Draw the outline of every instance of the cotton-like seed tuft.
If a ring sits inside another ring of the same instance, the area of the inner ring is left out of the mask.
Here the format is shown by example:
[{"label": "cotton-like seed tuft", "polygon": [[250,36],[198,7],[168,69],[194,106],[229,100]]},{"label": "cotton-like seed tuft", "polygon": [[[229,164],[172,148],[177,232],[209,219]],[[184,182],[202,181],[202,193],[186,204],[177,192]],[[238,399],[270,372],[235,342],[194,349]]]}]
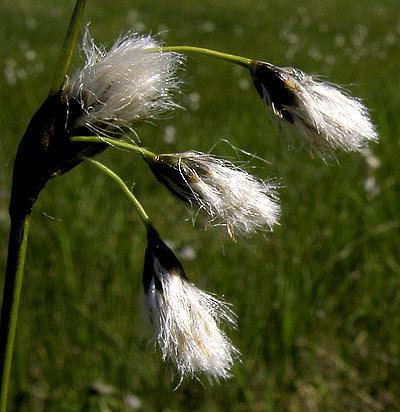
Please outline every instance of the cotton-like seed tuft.
[{"label": "cotton-like seed tuft", "polygon": [[234,237],[236,233],[244,236],[259,230],[272,229],[278,222],[280,210],[276,193],[277,185],[270,181],[263,181],[256,178],[231,162],[211,155],[197,152],[185,152],[183,153],[160,155],[155,160],[149,161],[149,165],[153,172],[160,181],[164,183],[169,190],[182,200],[189,202],[195,207],[206,212],[212,224],[226,227],[230,236]]},{"label": "cotton-like seed tuft", "polygon": [[330,150],[338,148],[348,151],[359,150],[366,146],[369,141],[378,141],[378,135],[372,123],[367,109],[360,99],[349,96],[346,92],[334,85],[317,80],[311,76],[299,70],[274,66],[268,63],[257,61],[253,61],[251,72],[254,84],[260,96],[272,109],[275,115],[283,121],[291,124],[296,130],[311,150],[323,156],[328,155]]},{"label": "cotton-like seed tuft", "polygon": [[155,332],[155,337],[162,354],[163,360],[174,363],[182,380],[186,376],[193,377],[198,373],[203,373],[209,378],[210,382],[231,377],[230,370],[239,353],[221,329],[223,323],[234,327],[236,318],[228,304],[214,296],[201,290],[187,280],[183,267],[173,253],[153,231],[149,236],[149,243],[146,251],[145,264],[143,275],[147,305]]},{"label": "cotton-like seed tuft", "polygon": [[105,51],[96,46],[87,30],[84,37],[83,50],[86,56],[85,66],[68,81],[65,91],[67,98],[79,102],[82,108],[82,113],[76,122],[76,128],[84,126],[101,135],[118,135],[144,121],[150,121],[159,117],[178,106],[174,100],[174,95],[178,88],[180,81],[175,74],[183,61],[183,57],[177,53],[156,51],[161,45],[151,37],[131,34],[118,40],[109,51]]}]

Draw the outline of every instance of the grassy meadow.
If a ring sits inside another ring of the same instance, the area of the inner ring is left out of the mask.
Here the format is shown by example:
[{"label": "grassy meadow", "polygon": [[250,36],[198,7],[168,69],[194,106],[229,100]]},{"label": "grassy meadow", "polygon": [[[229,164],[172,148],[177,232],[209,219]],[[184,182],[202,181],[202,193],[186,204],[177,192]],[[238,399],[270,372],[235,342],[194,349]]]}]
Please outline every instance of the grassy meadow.
[{"label": "grassy meadow", "polygon": [[[144,308],[141,276],[146,235],[134,210],[114,183],[85,164],[47,184],[33,212],[11,379],[10,411],[296,411],[400,411],[400,87],[400,5],[398,0],[259,0],[115,1],[89,0],[85,15],[95,39],[106,46],[127,30],[156,34],[168,45],[190,44],[266,60],[278,65],[296,67],[343,86],[367,103],[380,134],[380,143],[371,145],[369,153],[340,154],[328,163],[313,157],[296,142],[281,135],[270,119],[245,70],[202,57],[188,57],[184,75],[185,83],[179,101],[184,108],[169,118],[136,130],[144,146],[161,153],[197,149],[236,158],[232,145],[266,159],[268,163],[243,156],[258,177],[279,179],[282,210],[281,224],[273,232],[231,242],[222,229],[205,229],[201,215],[193,227],[188,210],[161,187],[140,159],[118,151],[108,150],[98,158],[119,173],[139,197],[157,227],[181,258],[191,280],[203,289],[225,296],[238,315],[238,329],[228,333],[243,355],[234,367],[232,380],[210,386],[204,377],[199,381],[186,380],[175,390],[178,380],[173,368],[163,363],[151,342],[151,329]],[[6,263],[9,222],[8,207],[14,153],[30,118],[47,95],[57,58],[74,4],[73,0],[3,0],[0,9],[0,166],[0,270],[1,286]],[[76,52],[75,68],[82,60]]]}]

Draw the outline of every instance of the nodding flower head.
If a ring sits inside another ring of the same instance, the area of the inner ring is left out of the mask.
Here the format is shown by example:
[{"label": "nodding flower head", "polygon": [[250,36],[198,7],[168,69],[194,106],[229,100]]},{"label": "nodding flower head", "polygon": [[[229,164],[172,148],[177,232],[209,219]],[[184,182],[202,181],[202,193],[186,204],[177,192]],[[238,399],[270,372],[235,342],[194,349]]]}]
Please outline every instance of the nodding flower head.
[{"label": "nodding flower head", "polygon": [[260,180],[228,161],[211,155],[197,152],[186,152],[182,153],[160,155],[152,160],[148,160],[150,168],[158,179],[174,194],[179,198],[206,212],[210,216],[210,221],[216,225],[222,225],[226,227],[230,236],[234,237],[236,232],[242,235],[250,234],[258,229],[271,229],[278,221],[280,209],[275,192],[276,185],[271,182]]},{"label": "nodding flower head", "polygon": [[311,150],[323,155],[331,149],[340,148],[348,151],[361,149],[370,141],[376,141],[378,137],[376,130],[370,119],[368,110],[359,99],[349,96],[346,92],[331,84],[319,81],[299,70],[274,66],[268,63],[259,61],[253,61],[250,71],[256,88],[260,96],[272,109],[275,115],[294,126]]},{"label": "nodding flower head", "polygon": [[220,327],[223,322],[235,327],[235,315],[227,304],[214,296],[201,290],[188,281],[183,268],[179,261],[173,253],[154,230],[150,228],[148,232],[148,245],[146,250],[143,277],[143,282],[147,299],[147,304],[155,331],[156,340],[161,350],[163,361],[171,361],[175,364],[182,380],[186,376],[194,377],[196,373],[204,373],[210,381],[231,378],[230,370],[239,353]]},{"label": "nodding flower head", "polygon": [[141,122],[151,120],[176,107],[173,96],[179,85],[176,73],[182,62],[182,57],[176,53],[157,51],[159,44],[149,36],[129,35],[121,39],[107,52],[100,49],[93,42],[87,31],[82,45],[87,58],[85,66],[67,81],[63,89],[50,96],[34,115],[20,144],[14,170],[13,209],[20,209],[19,214],[28,213],[40,192],[50,178],[65,173],[81,162],[80,156],[93,156],[108,147],[104,145],[69,141],[71,136],[94,134],[118,136]]},{"label": "nodding flower head", "polygon": [[176,72],[183,60],[182,56],[176,53],[156,51],[161,46],[152,37],[131,34],[118,40],[109,51],[104,51],[95,45],[88,31],[84,35],[83,47],[86,57],[86,65],[70,79],[65,89],[65,93],[69,99],[78,101],[83,111],[75,123],[77,127],[84,126],[99,134],[108,135],[118,135],[137,124],[144,121],[148,121],[159,117],[163,114],[176,107],[173,96],[180,82],[176,76]]}]

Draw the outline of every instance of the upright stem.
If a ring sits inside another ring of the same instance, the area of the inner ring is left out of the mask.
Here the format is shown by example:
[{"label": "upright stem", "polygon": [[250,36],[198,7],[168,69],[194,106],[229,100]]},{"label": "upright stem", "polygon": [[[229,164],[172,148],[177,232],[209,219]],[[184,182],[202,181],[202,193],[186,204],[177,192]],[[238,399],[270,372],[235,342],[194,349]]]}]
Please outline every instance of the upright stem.
[{"label": "upright stem", "polygon": [[142,221],[146,227],[152,226],[150,219],[140,202],[138,200],[129,189],[122,179],[115,173],[110,169],[101,163],[97,161],[90,158],[83,157],[82,159],[88,163],[92,164],[94,166],[110,177],[119,185],[122,190],[128,197],[133,204],[139,215]]},{"label": "upright stem", "polygon": [[169,52],[178,52],[183,53],[198,54],[207,56],[234,63],[246,68],[249,68],[252,61],[252,59],[247,58],[240,56],[225,53],[209,49],[192,46],[164,46],[166,47],[161,47],[157,49],[158,51]]},{"label": "upright stem", "polygon": [[8,250],[8,256],[1,311],[0,336],[0,383],[1,387],[0,398],[0,412],[6,412],[9,381],[18,314],[24,267],[30,217],[29,215],[22,218],[11,217],[11,223]]},{"label": "upright stem", "polygon": [[52,82],[50,90],[50,95],[57,93],[63,87],[67,71],[70,64],[77,40],[80,28],[84,10],[86,4],[86,0],[77,0],[75,6],[61,51]]}]

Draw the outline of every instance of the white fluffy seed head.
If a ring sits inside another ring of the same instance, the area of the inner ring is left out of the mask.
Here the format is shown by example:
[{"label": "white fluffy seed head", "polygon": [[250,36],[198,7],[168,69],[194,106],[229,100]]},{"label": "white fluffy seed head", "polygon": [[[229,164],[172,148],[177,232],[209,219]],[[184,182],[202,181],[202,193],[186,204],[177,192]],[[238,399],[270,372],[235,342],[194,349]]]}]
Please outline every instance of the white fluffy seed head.
[{"label": "white fluffy seed head", "polygon": [[151,36],[140,36],[136,34],[131,34],[118,40],[109,51],[104,51],[95,45],[87,30],[83,42],[83,50],[86,56],[86,65],[70,79],[65,90],[66,96],[79,102],[82,108],[82,115],[77,119],[76,127],[84,126],[97,133],[105,135],[119,134],[141,122],[155,119],[172,109],[177,107],[173,97],[178,88],[180,82],[176,76],[176,71],[181,65],[183,58],[177,53],[153,51],[147,49],[156,49],[161,46]]},{"label": "white fluffy seed head", "polygon": [[168,189],[180,198],[205,211],[214,225],[221,225],[226,227],[230,236],[234,237],[235,233],[242,235],[247,235],[259,229],[271,229],[278,222],[280,210],[276,193],[277,185],[270,181],[263,181],[256,178],[234,164],[226,160],[207,154],[196,152],[185,152],[175,154],[161,155],[149,164],[156,177],[165,184]]},{"label": "white fluffy seed head", "polygon": [[339,148],[348,151],[359,150],[366,146],[369,141],[378,141],[378,136],[374,126],[371,121],[368,110],[360,100],[350,96],[343,90],[331,84],[319,81],[301,71],[291,68],[284,68],[273,66],[268,63],[254,61],[251,71],[254,83],[260,95],[278,117],[292,124],[311,150],[323,156],[329,153],[331,149]]},{"label": "white fluffy seed head", "polygon": [[155,337],[162,354],[163,360],[174,363],[182,380],[186,376],[193,377],[198,373],[204,373],[211,382],[231,377],[230,369],[240,354],[220,327],[223,323],[235,326],[235,315],[227,303],[199,289],[188,281],[181,265],[172,252],[159,238],[155,240],[150,236],[145,258],[144,279],[147,305],[155,331]]}]

